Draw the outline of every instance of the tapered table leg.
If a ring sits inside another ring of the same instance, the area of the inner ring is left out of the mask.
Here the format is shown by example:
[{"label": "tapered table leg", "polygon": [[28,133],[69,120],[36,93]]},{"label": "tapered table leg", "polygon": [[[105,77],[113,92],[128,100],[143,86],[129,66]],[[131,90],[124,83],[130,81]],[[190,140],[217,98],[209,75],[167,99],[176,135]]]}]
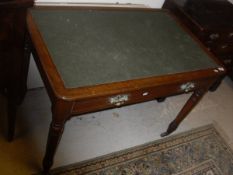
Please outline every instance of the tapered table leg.
[{"label": "tapered table leg", "polygon": [[46,175],[48,173],[53,164],[54,157],[61,138],[64,130],[65,122],[69,119],[72,106],[72,102],[66,102],[57,100],[52,106],[52,114],[53,112],[52,120],[49,131],[47,142],[46,151],[43,161],[43,171]]},{"label": "tapered table leg", "polygon": [[201,89],[194,91],[194,92],[190,98],[188,100],[181,110],[178,114],[176,118],[169,124],[167,131],[161,134],[161,137],[167,136],[168,135],[175,131],[179,125],[182,121],[195,106],[201,99],[205,93],[206,91],[207,90],[202,90]]},{"label": "tapered table leg", "polygon": [[53,122],[51,122],[50,127],[47,143],[45,156],[43,160],[43,169],[44,173],[48,173],[53,164],[53,161],[56,150],[62,136],[64,128],[64,124],[57,124]]},{"label": "tapered table leg", "polygon": [[223,78],[224,80],[225,74],[223,77],[222,75],[219,79],[218,78],[212,86],[210,86],[209,91],[213,92],[216,91],[222,82]]},{"label": "tapered table leg", "polygon": [[9,81],[9,87],[5,88],[8,90],[5,93],[8,99],[8,104],[7,108],[8,116],[8,141],[12,141],[14,137],[15,127],[15,123],[17,111],[18,106],[21,104],[25,96],[27,89],[27,80],[29,65],[30,54],[31,52],[30,43],[28,35],[25,35],[24,49],[18,51],[17,53],[20,53],[15,64],[19,64],[16,66],[17,70]]}]

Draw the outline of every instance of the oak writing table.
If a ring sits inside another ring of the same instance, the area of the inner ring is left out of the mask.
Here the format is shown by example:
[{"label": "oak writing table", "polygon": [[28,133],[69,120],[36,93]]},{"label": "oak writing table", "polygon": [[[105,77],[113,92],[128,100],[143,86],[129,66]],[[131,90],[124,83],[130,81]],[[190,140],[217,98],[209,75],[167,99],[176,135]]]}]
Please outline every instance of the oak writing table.
[{"label": "oak writing table", "polygon": [[162,10],[140,9],[110,8],[94,8],[88,7],[84,8],[70,7],[39,7],[31,9],[27,17],[27,24],[31,45],[31,49],[52,103],[52,120],[49,132],[46,151],[43,163],[44,172],[48,172],[52,165],[55,152],[63,132],[66,121],[73,116],[85,113],[132,104],[183,93],[189,92],[193,93],[175,119],[169,126],[166,132],[160,135],[165,136],[174,131],[185,117],[198,102],[212,84],[225,73],[224,68],[214,60],[210,54],[194,39],[189,32],[176,22],[176,19],[166,11]]}]

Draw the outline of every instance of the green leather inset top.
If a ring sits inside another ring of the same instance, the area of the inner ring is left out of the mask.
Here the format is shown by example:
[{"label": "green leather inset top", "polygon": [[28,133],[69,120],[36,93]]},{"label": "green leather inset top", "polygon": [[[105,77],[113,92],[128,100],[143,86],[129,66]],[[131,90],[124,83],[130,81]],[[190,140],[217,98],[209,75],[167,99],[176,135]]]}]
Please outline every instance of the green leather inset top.
[{"label": "green leather inset top", "polygon": [[161,11],[154,12],[138,11],[120,11],[70,10],[50,10],[34,9],[32,11],[33,17],[41,33],[59,73],[66,87],[70,88],[101,84],[154,76],[184,72],[217,67],[217,64],[194,42],[190,36],[183,31],[169,15]]}]

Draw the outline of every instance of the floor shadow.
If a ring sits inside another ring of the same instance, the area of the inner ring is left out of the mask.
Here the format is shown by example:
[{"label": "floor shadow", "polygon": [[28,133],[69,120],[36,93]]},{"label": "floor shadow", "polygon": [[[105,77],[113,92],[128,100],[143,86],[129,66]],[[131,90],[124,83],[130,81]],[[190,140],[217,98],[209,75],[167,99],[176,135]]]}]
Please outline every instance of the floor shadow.
[{"label": "floor shadow", "polygon": [[233,80],[232,80],[228,77],[226,77],[225,80],[226,84],[233,89]]},{"label": "floor shadow", "polygon": [[[11,143],[8,144],[14,144],[19,145],[18,149],[23,149],[25,152],[25,154],[32,154],[26,159],[22,159],[19,157],[13,160],[17,162],[19,161],[19,164],[25,164],[28,168],[26,169],[31,169],[28,171],[38,172],[42,170],[41,165],[43,153],[38,147],[36,140],[35,140],[28,136],[30,132],[30,127],[28,122],[26,119],[28,118],[27,113],[24,108],[22,109],[23,104],[18,107],[16,116],[16,120],[15,131],[14,137]],[[2,138],[3,142],[7,142],[7,98],[0,94],[0,137]],[[23,150],[18,150],[20,151],[15,151],[20,155],[22,151]],[[9,155],[9,157],[15,156],[13,155]],[[26,151],[29,150],[31,151]]]}]

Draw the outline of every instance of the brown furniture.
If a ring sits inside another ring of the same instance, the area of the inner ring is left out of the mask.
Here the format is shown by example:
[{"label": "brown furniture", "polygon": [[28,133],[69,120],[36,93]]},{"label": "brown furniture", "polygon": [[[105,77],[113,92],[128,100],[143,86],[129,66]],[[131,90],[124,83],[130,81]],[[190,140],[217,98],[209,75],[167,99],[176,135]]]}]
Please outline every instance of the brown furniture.
[{"label": "brown furniture", "polygon": [[14,130],[14,124],[17,106],[20,104],[26,92],[26,80],[28,67],[29,57],[29,53],[24,51],[28,49],[26,45],[25,47],[26,17],[27,8],[33,5],[33,0],[4,0],[0,2],[0,92],[6,95],[8,99],[8,124],[9,126],[8,139],[12,141]]},{"label": "brown furniture", "polygon": [[200,40],[212,53],[214,53],[225,66],[227,69],[228,74],[233,80],[233,4],[226,0],[166,0],[162,8],[168,9],[184,23]]},{"label": "brown furniture", "polygon": [[211,85],[224,75],[225,70],[207,50],[182,26],[178,23],[174,17],[167,12],[162,10],[140,9],[114,8],[74,7],[70,8],[66,7],[39,7],[31,10],[27,17],[27,24],[30,41],[31,49],[52,103],[52,121],[50,127],[47,144],[46,153],[43,162],[43,166],[44,172],[48,172],[52,165],[55,152],[61,138],[65,124],[72,116],[95,111],[118,107],[183,93],[192,92],[191,96],[177,116],[171,123],[165,133],[160,136],[165,136],[171,133],[177,128],[180,123],[208,90]]}]

